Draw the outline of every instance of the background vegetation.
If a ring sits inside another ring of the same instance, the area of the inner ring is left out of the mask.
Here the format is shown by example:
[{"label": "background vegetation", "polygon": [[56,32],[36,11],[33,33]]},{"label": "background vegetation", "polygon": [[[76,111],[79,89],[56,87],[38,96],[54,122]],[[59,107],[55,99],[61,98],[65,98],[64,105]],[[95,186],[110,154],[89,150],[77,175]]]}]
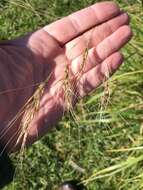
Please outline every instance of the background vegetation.
[{"label": "background vegetation", "polygon": [[[118,72],[112,78],[109,82],[108,104],[101,105],[102,99],[107,93],[102,86],[93,93],[78,104],[75,111],[76,115],[76,119],[71,115],[66,116],[57,127],[49,134],[29,148],[24,155],[21,167],[18,155],[12,155],[13,162],[19,166],[13,183],[3,189],[8,190],[55,190],[62,181],[74,179],[84,182],[88,190],[143,190],[143,8],[141,0],[116,0],[120,6],[130,14],[132,27],[134,32],[134,38],[126,47],[123,51],[126,58],[124,63]],[[25,34],[66,15],[72,12],[97,2],[93,0],[4,0],[0,0],[0,40],[13,38]]]}]

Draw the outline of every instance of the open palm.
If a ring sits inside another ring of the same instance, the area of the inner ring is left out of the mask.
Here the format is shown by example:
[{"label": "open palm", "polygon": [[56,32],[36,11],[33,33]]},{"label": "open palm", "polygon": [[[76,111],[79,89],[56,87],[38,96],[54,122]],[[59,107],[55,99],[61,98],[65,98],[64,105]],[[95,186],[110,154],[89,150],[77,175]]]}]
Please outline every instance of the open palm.
[{"label": "open palm", "polygon": [[[72,14],[69,16],[55,22],[23,38],[18,39],[11,42],[14,46],[24,46],[31,52],[33,57],[30,61],[32,64],[33,69],[31,73],[32,77],[25,77],[30,74],[25,75],[24,84],[29,84],[29,80],[32,80],[36,83],[44,80],[49,76],[50,76],[46,84],[46,87],[40,101],[40,108],[32,120],[29,125],[28,132],[27,144],[30,144],[46,133],[51,126],[55,125],[62,116],[66,106],[65,99],[65,94],[68,87],[70,88],[74,101],[76,97],[82,97],[89,93],[102,83],[104,79],[109,77],[114,72],[117,70],[123,61],[123,57],[119,51],[122,46],[128,42],[132,35],[131,28],[128,26],[129,22],[128,14],[122,12],[116,4],[111,2],[105,2],[103,3],[98,3],[92,6]],[[22,99],[20,105],[24,105],[25,102],[33,92],[33,88],[31,92]],[[15,131],[18,129],[20,121],[15,126]],[[9,133],[10,137],[13,133],[12,129]],[[68,84],[66,87],[66,81]]]}]

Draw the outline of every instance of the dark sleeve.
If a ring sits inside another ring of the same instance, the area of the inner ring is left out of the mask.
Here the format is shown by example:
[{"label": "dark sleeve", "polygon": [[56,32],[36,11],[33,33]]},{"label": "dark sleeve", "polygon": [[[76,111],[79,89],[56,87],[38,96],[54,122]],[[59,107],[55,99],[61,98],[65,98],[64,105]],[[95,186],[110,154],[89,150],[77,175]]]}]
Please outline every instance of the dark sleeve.
[{"label": "dark sleeve", "polygon": [[4,150],[3,146],[1,144],[0,147],[0,188],[2,188],[9,183],[12,182],[14,175],[15,170],[11,160],[10,159],[8,155]]}]

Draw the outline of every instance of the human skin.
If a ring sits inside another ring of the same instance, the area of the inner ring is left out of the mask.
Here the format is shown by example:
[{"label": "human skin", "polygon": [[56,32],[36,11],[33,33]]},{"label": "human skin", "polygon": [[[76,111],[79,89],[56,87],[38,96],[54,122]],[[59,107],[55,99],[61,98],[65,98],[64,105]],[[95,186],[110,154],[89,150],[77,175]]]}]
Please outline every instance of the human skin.
[{"label": "human skin", "polygon": [[[1,129],[0,136],[0,140],[6,147],[8,151],[12,151],[19,149],[20,145],[14,146],[18,137],[17,131],[21,128],[20,124],[24,114],[11,126],[9,126],[9,122],[13,119],[20,109],[25,105],[28,100],[34,93],[38,87],[36,84],[42,82],[49,76],[50,77],[45,87],[44,92],[40,100],[40,105],[39,110],[29,124],[28,130],[28,135],[26,141],[27,146],[31,144],[47,133],[49,129],[57,123],[62,117],[65,110],[67,111],[67,105],[65,102],[65,92],[63,86],[63,82],[65,79],[65,69],[68,68],[69,75],[72,82],[71,87],[74,83],[73,91],[76,95],[77,99],[85,96],[97,88],[107,77],[108,72],[111,76],[119,67],[123,61],[123,57],[119,50],[132,38],[132,32],[129,25],[129,18],[127,13],[122,12],[116,4],[111,2],[101,2],[103,3],[98,3],[75,13],[44,27],[37,31],[14,40],[6,41],[0,43],[0,125]],[[83,56],[88,44],[88,55],[80,77],[76,77],[77,73],[81,71],[81,66],[83,63]],[[72,96],[72,101],[76,104],[75,96]]]}]

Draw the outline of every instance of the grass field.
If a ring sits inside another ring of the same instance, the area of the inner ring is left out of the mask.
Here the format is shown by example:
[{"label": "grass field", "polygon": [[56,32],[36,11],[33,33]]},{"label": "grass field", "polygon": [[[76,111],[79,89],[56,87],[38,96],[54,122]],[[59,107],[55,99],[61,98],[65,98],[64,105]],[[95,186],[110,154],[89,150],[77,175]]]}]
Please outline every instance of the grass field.
[{"label": "grass field", "polygon": [[[3,189],[8,190],[56,190],[59,184],[65,180],[70,180],[74,179],[78,180],[84,184],[88,190],[143,190],[143,5],[142,0],[117,0],[120,6],[129,13],[131,19],[131,23],[134,34],[132,41],[124,48],[123,52],[125,56],[125,60],[119,71],[109,80],[109,93],[102,86],[89,96],[79,102],[75,110],[76,118],[71,114],[67,115],[52,132],[48,134],[41,140],[30,147],[25,153],[23,158],[22,167],[18,155],[14,154],[10,156],[18,167],[15,178],[12,184]],[[10,39],[34,30],[68,14],[82,8],[99,1],[89,0],[0,0],[0,39]],[[108,94],[107,100],[107,104],[101,106],[102,98]]]}]

